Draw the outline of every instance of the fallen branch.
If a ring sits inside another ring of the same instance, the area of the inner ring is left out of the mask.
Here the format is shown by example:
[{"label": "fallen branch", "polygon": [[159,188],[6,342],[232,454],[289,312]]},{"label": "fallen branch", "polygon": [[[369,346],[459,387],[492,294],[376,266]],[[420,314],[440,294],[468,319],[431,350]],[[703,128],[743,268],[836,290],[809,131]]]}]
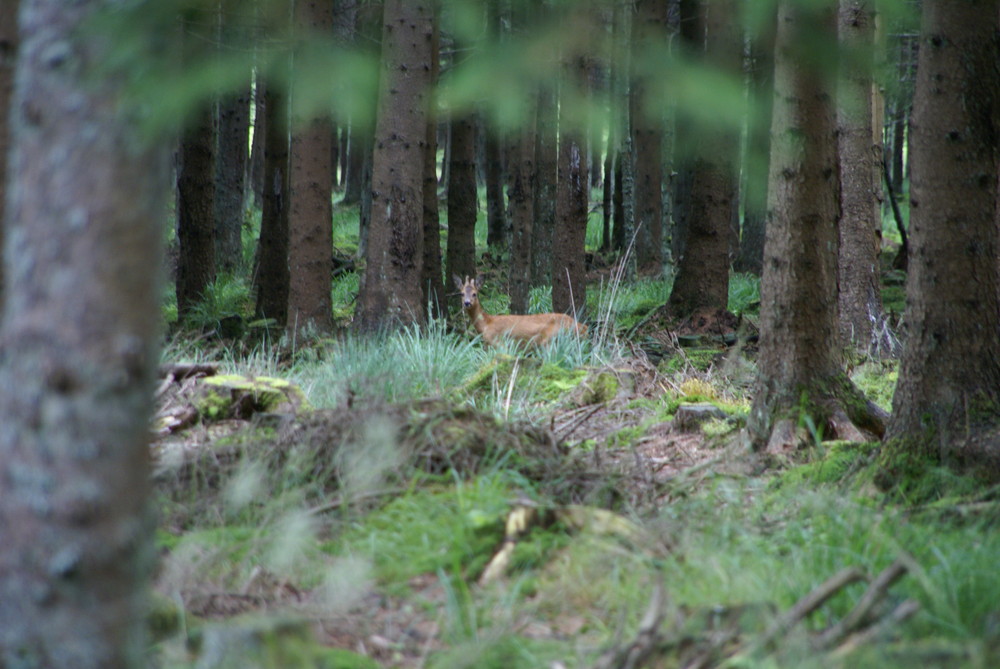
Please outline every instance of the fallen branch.
[{"label": "fallen branch", "polygon": [[827,649],[839,644],[849,635],[856,631],[867,622],[875,606],[884,600],[890,587],[907,572],[907,566],[900,560],[896,560],[873,580],[854,608],[843,619],[820,634],[815,640],[813,646],[818,649]]},{"label": "fallen branch", "polygon": [[780,637],[788,633],[792,628],[822,605],[841,590],[849,585],[866,579],[865,573],[857,567],[851,567],[840,571],[797,602],[794,606],[776,620],[769,629],[749,646],[747,652],[752,653],[771,644]]}]

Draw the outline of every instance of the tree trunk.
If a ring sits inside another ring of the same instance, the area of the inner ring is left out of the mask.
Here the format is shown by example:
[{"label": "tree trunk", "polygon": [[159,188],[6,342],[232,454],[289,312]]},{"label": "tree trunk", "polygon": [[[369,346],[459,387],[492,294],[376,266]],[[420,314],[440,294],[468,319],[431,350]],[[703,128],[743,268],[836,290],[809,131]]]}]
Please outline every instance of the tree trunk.
[{"label": "tree trunk", "polygon": [[[556,220],[552,252],[552,306],[554,312],[576,315],[585,307],[586,284],[585,244],[589,210],[589,187],[588,166],[586,158],[586,132],[589,125],[586,120],[567,120],[568,105],[562,104],[560,122],[560,137],[558,155],[558,176],[556,190]],[[574,56],[567,65],[567,77],[585,83],[586,71],[586,59],[582,56]]]},{"label": "tree trunk", "polygon": [[475,230],[478,206],[475,158],[476,123],[473,116],[463,116],[451,120],[451,139],[450,172],[447,195],[448,229],[446,253],[446,270],[449,277],[457,275],[461,278],[476,275]]},{"label": "tree trunk", "polygon": [[744,154],[744,214],[741,232],[739,253],[734,264],[734,270],[760,276],[762,272],[767,213],[768,179],[770,152],[770,133],[773,102],[774,70],[774,48],[776,16],[772,10],[757,34],[752,36],[750,43],[750,96],[747,129],[747,148]]},{"label": "tree trunk", "polygon": [[249,156],[249,111],[251,95],[248,88],[240,93],[223,97],[218,104],[218,124],[216,174],[215,220],[216,226],[215,234],[216,266],[221,271],[233,273],[242,265],[242,232],[244,220],[245,188]]},{"label": "tree trunk", "polygon": [[878,257],[881,249],[881,220],[876,188],[880,185],[881,147],[873,145],[872,62],[861,60],[864,53],[870,53],[874,46],[874,10],[865,3],[857,0],[841,0],[839,12],[839,38],[849,57],[844,59],[838,97],[840,192],[840,245],[838,265],[839,307],[839,328],[842,344],[868,355],[893,354],[893,341],[886,329],[880,290],[880,270]]},{"label": "tree trunk", "polygon": [[[710,130],[701,125],[697,145],[693,147],[690,164],[692,180],[689,198],[689,221],[685,254],[678,261],[678,269],[669,300],[671,311],[678,316],[687,316],[697,310],[725,311],[728,301],[731,225],[736,206],[736,169],[739,147],[739,134],[737,130],[716,126]],[[712,0],[704,5],[707,40],[703,56],[705,63],[734,78],[741,76],[741,39],[735,22],[736,8],[730,0]]]},{"label": "tree trunk", "polygon": [[366,256],[365,281],[359,297],[356,323],[363,332],[425,321],[421,278],[423,274],[423,185],[428,106],[434,33],[433,11],[429,5],[418,5],[401,0],[386,0],[384,6],[382,42],[383,48],[372,173],[372,209]]},{"label": "tree trunk", "polygon": [[[18,49],[17,17],[19,0],[0,3],[0,249],[4,241],[4,214],[6,199],[6,171],[9,148],[10,107],[13,94],[15,65]],[[2,310],[5,290],[4,269],[0,262],[0,310]]]},{"label": "tree trunk", "polygon": [[257,298],[255,312],[258,318],[272,319],[281,326],[287,323],[290,279],[288,261],[289,227],[289,140],[286,96],[277,90],[274,82],[267,80],[258,80],[258,90],[263,97],[266,119],[264,137],[264,184],[260,236],[258,250],[258,265],[255,275]]},{"label": "tree trunk", "polygon": [[779,453],[809,443],[800,415],[807,414],[824,437],[845,436],[834,427],[847,421],[879,437],[883,432],[883,419],[843,373],[837,335],[836,251],[837,247],[838,190],[835,117],[831,83],[805,56],[816,34],[835,34],[836,12],[826,8],[809,9],[787,0],[779,3],[769,194],[770,219],[767,232],[761,293],[760,350],[748,430],[753,447]]},{"label": "tree trunk", "polygon": [[530,281],[530,269],[532,264],[531,245],[534,217],[535,138],[534,116],[529,109],[519,134],[515,147],[510,156],[510,172],[511,184],[509,192],[512,226],[510,274],[510,303],[511,313],[523,314],[528,312]]},{"label": "tree trunk", "polygon": [[503,158],[502,143],[498,135],[498,129],[486,127],[485,160],[487,219],[488,236],[487,241],[488,247],[495,252],[500,253],[507,250],[509,242],[507,235],[508,223],[505,214],[503,187]]},{"label": "tree trunk", "polygon": [[[672,210],[671,249],[674,262],[680,262],[685,253],[691,215],[690,210],[690,202],[692,178],[691,158],[697,147],[697,142],[690,113],[682,107],[678,111],[675,120],[674,173],[672,195],[673,203]],[[704,28],[698,0],[678,0],[678,27],[677,42],[680,50],[696,59],[703,50]]]},{"label": "tree trunk", "polygon": [[906,484],[940,464],[971,473],[993,485],[1000,480],[1000,436],[997,406],[1000,393],[1000,306],[998,302],[997,234],[998,128],[1000,124],[997,3],[954,0],[925,0],[911,131],[911,246],[905,315],[907,336],[894,397],[892,417],[879,462],[881,470],[875,481],[883,488]]},{"label": "tree trunk", "polygon": [[177,181],[177,232],[179,252],[176,280],[176,293],[179,319],[183,320],[195,305],[204,298],[207,289],[215,279],[215,223],[213,219],[215,187],[214,137],[211,106],[205,105],[197,111],[191,124],[184,132],[178,156]]},{"label": "tree trunk", "polygon": [[[333,189],[332,128],[328,116],[320,115],[310,119],[294,118],[290,149],[290,174],[289,247],[288,251],[289,283],[288,311],[289,325],[297,329],[312,328],[325,333],[332,327],[331,315],[332,231],[332,193]],[[299,0],[294,7],[296,27],[304,33],[328,34],[332,32],[332,9],[329,3]],[[301,91],[293,82],[292,95],[305,97],[310,93]]]},{"label": "tree trunk", "polygon": [[[429,105],[426,127],[422,183],[423,219],[423,273],[421,283],[424,292],[422,297],[423,303],[427,305],[429,318],[442,318],[446,316],[445,302],[446,296],[442,274],[441,235],[436,170],[437,138],[437,118],[434,112],[436,104]],[[433,44],[431,48],[431,68],[430,73],[432,85],[436,85],[440,73],[439,52],[439,26],[435,16]]]},{"label": "tree trunk", "polygon": [[532,233],[531,270],[531,285],[536,286],[550,284],[553,258],[552,248],[556,216],[556,184],[558,164],[558,127],[557,104],[555,91],[544,86],[540,91],[537,99],[535,163],[535,199],[534,203],[535,219]]},{"label": "tree trunk", "polygon": [[[660,277],[663,267],[662,243],[663,239],[661,186],[663,174],[662,157],[663,110],[647,100],[648,77],[634,73],[630,99],[632,138],[635,155],[635,194],[636,258],[638,271],[641,276]],[[637,50],[632,62],[637,66],[650,56],[642,54],[666,42],[667,3],[657,0],[638,0],[635,20],[633,46]]]},{"label": "tree trunk", "polygon": [[[219,271],[234,273],[242,266],[242,234],[248,175],[251,91],[249,84],[235,93],[224,94],[220,97],[217,108],[215,223],[216,266]],[[240,4],[235,0],[222,0],[219,14],[219,50],[243,49],[249,37]],[[245,78],[250,79],[251,71],[248,64]]]},{"label": "tree trunk", "polygon": [[[147,666],[145,588],[154,563],[153,533],[155,521],[150,502],[149,436],[154,378],[158,358],[164,201],[170,187],[168,156],[163,142],[137,129],[140,110],[124,108],[126,73],[106,66],[114,36],[100,33],[98,15],[116,8],[116,3],[93,0],[21,0],[21,39],[13,106],[5,257],[8,290],[0,331],[0,499],[0,666],[90,668]],[[136,44],[158,44],[159,40],[137,40]],[[141,52],[142,63],[155,57]]]}]

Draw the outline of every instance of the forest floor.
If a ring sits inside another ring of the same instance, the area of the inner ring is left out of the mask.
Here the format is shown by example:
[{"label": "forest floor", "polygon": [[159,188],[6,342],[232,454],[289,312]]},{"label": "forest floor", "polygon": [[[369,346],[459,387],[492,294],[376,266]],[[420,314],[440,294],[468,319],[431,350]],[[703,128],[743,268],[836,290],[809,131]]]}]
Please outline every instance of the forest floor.
[{"label": "forest floor", "polygon": [[[924,666],[987,667],[1000,664],[1000,581],[995,576],[1000,544],[996,495],[945,477],[937,498],[886,500],[870,482],[877,445],[826,441],[813,425],[814,444],[784,460],[750,453],[743,435],[756,356],[754,319],[707,312],[677,325],[646,300],[643,314],[604,345],[592,326],[593,342],[559,341],[537,354],[485,348],[467,333],[440,326],[390,335],[373,342],[345,334],[298,345],[174,344],[164,358],[152,452],[159,522],[151,662],[167,667],[757,667]],[[851,378],[886,409],[895,379],[894,360],[856,361]]]}]

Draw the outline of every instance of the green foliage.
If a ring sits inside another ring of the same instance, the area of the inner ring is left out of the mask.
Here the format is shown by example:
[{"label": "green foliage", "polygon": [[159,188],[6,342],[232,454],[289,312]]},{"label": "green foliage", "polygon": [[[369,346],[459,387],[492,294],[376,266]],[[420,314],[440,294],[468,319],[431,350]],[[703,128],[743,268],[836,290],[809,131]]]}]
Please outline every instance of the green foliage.
[{"label": "green foliage", "polygon": [[473,340],[457,336],[448,332],[444,321],[434,321],[424,329],[413,327],[394,332],[364,337],[350,334],[331,344],[330,348],[322,353],[322,361],[307,360],[292,369],[291,376],[307,393],[317,407],[336,406],[350,394],[359,398],[373,398],[393,402],[443,394],[469,376],[478,365],[482,353]]},{"label": "green foliage", "polygon": [[734,272],[730,274],[728,304],[727,309],[731,312],[738,315],[748,313],[755,313],[759,311],[760,305],[760,277],[750,274]]},{"label": "green foliage", "polygon": [[207,287],[203,299],[194,305],[186,316],[183,325],[191,329],[205,331],[218,329],[223,318],[231,316],[247,317],[252,314],[253,300],[249,281],[244,275],[219,274],[215,280]]},{"label": "green foliage", "polygon": [[477,477],[469,482],[456,481],[452,486],[427,488],[406,493],[366,516],[339,536],[324,544],[324,550],[333,554],[362,556],[374,565],[376,578],[382,583],[400,586],[414,576],[441,570],[468,580],[474,580],[502,541],[504,530],[503,523],[512,489],[510,483],[502,472]]}]

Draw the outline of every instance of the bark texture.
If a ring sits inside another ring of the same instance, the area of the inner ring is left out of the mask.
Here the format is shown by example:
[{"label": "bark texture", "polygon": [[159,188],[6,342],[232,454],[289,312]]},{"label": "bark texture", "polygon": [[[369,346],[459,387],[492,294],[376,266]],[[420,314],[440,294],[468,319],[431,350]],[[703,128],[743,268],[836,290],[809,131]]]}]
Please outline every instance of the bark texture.
[{"label": "bark texture", "polygon": [[158,357],[162,220],[169,183],[168,156],[163,144],[137,132],[142,123],[121,104],[122,73],[107,73],[109,36],[85,30],[97,12],[115,3],[96,1],[24,0],[21,5],[22,41],[12,118],[13,155],[10,161],[6,259],[9,290],[0,329],[0,531],[0,667],[145,667],[145,589],[154,559],[149,485],[148,440],[153,381]]},{"label": "bark texture", "polygon": [[289,139],[287,105],[287,98],[272,81],[262,80],[258,85],[258,91],[262,89],[266,118],[264,129],[264,186],[260,236],[258,250],[258,265],[255,278],[257,292],[256,315],[260,318],[272,319],[282,326],[287,323],[289,287],[290,276],[288,263],[290,187],[289,172]]},{"label": "bark texture", "polygon": [[423,293],[420,283],[423,259],[423,184],[429,89],[431,82],[431,50],[434,43],[433,12],[429,4],[387,0],[384,5],[383,28],[383,51],[372,177],[372,210],[366,254],[365,279],[359,297],[357,324],[361,330],[371,330],[424,321]]},{"label": "bark texture", "polygon": [[837,414],[846,413],[848,420],[880,437],[883,419],[844,376],[837,336],[837,289],[836,276],[838,205],[836,125],[830,78],[804,57],[813,35],[835,35],[836,12],[825,8],[810,10],[787,0],[779,5],[769,195],[769,216],[762,283],[761,338],[757,377],[748,428],[754,448],[781,451],[803,445],[808,435],[797,433],[801,413],[807,413],[828,438]]},{"label": "bark texture", "polygon": [[1000,83],[997,3],[954,0],[925,0],[912,124],[911,153],[911,244],[905,316],[906,340],[893,405],[893,412],[880,462],[883,471],[876,481],[884,487],[902,484],[937,464],[973,471],[992,483],[1000,480],[1000,440],[997,407],[1000,391],[1000,309],[998,305],[997,232],[997,193],[1000,114]]},{"label": "bark texture", "polygon": [[[561,119],[558,158],[558,176],[556,190],[556,223],[553,240],[552,259],[552,304],[554,312],[576,314],[585,307],[586,289],[585,241],[589,209],[589,186],[588,165],[586,157],[586,132],[588,124],[580,119],[568,120],[567,107],[564,103],[561,107],[564,115]],[[580,55],[567,62],[567,77],[581,83],[586,81],[586,59]]]},{"label": "bark texture", "polygon": [[[332,161],[333,129],[328,116],[320,115],[311,118],[295,117],[290,148],[290,189],[291,201],[289,215],[289,295],[288,304],[289,326],[297,329],[308,328],[324,332],[332,327],[331,315],[332,231],[332,206],[331,199],[334,183],[334,167]],[[295,22],[299,30],[329,35],[333,21],[330,3],[313,0],[301,0],[295,3]],[[293,87],[293,97],[308,95],[308,91]]]},{"label": "bark texture", "polygon": [[446,271],[449,276],[476,276],[475,231],[478,207],[475,156],[476,123],[473,116],[464,116],[451,120],[451,137],[450,170],[447,195],[448,231],[446,254]]},{"label": "bark texture", "polygon": [[534,216],[535,133],[533,113],[529,115],[521,129],[511,154],[509,199],[510,203],[510,216],[512,223],[510,280],[510,303],[511,313],[523,314],[528,312],[528,300],[530,285],[530,270],[532,262],[531,245]]},{"label": "bark texture", "polygon": [[[14,71],[18,47],[17,17],[19,0],[0,3],[0,248],[4,240],[4,214],[6,198],[6,177],[7,157],[9,153],[9,124],[10,108],[14,84]],[[4,269],[0,263],[0,309],[2,309],[4,294]]]},{"label": "bark texture", "polygon": [[[644,276],[657,277],[661,274],[663,262],[662,245],[663,239],[661,185],[663,176],[662,149],[663,129],[663,110],[647,102],[647,80],[653,74],[642,71],[633,71],[633,82],[630,92],[631,128],[635,159],[634,184],[634,219],[636,234],[636,260],[639,273]],[[636,67],[646,64],[650,58],[641,51],[656,48],[666,40],[667,3],[657,0],[638,0],[633,31],[633,47],[638,51],[632,62]]]},{"label": "bark texture", "polygon": [[842,343],[864,354],[894,354],[893,340],[888,336],[881,301],[879,255],[881,248],[880,195],[882,147],[873,143],[873,84],[871,76],[875,25],[874,9],[866,2],[842,0],[839,13],[839,37],[847,53],[842,65],[838,111],[841,222],[838,269],[839,301],[839,328]]},{"label": "bark texture", "polygon": [[[689,220],[685,254],[678,261],[678,270],[669,300],[671,311],[678,316],[686,316],[699,309],[726,310],[728,301],[730,225],[737,208],[736,165],[739,139],[737,130],[719,127],[709,130],[702,126],[697,146],[693,147],[690,165],[692,178],[688,203]],[[738,77],[741,71],[741,41],[735,21],[736,8],[730,0],[712,0],[705,5],[706,39],[704,57],[706,63],[731,76]]]},{"label": "bark texture", "polygon": [[176,279],[176,292],[179,318],[183,319],[203,297],[207,288],[216,279],[214,206],[215,186],[214,133],[211,107],[207,105],[197,111],[190,125],[184,133],[178,156],[177,181],[177,232],[179,251]]},{"label": "bark texture", "polygon": [[537,99],[535,163],[535,215],[532,242],[531,263],[532,261],[531,282],[533,286],[549,284],[551,280],[552,258],[552,248],[556,214],[556,191],[558,163],[558,126],[557,103],[555,92],[549,89],[542,89]]}]

